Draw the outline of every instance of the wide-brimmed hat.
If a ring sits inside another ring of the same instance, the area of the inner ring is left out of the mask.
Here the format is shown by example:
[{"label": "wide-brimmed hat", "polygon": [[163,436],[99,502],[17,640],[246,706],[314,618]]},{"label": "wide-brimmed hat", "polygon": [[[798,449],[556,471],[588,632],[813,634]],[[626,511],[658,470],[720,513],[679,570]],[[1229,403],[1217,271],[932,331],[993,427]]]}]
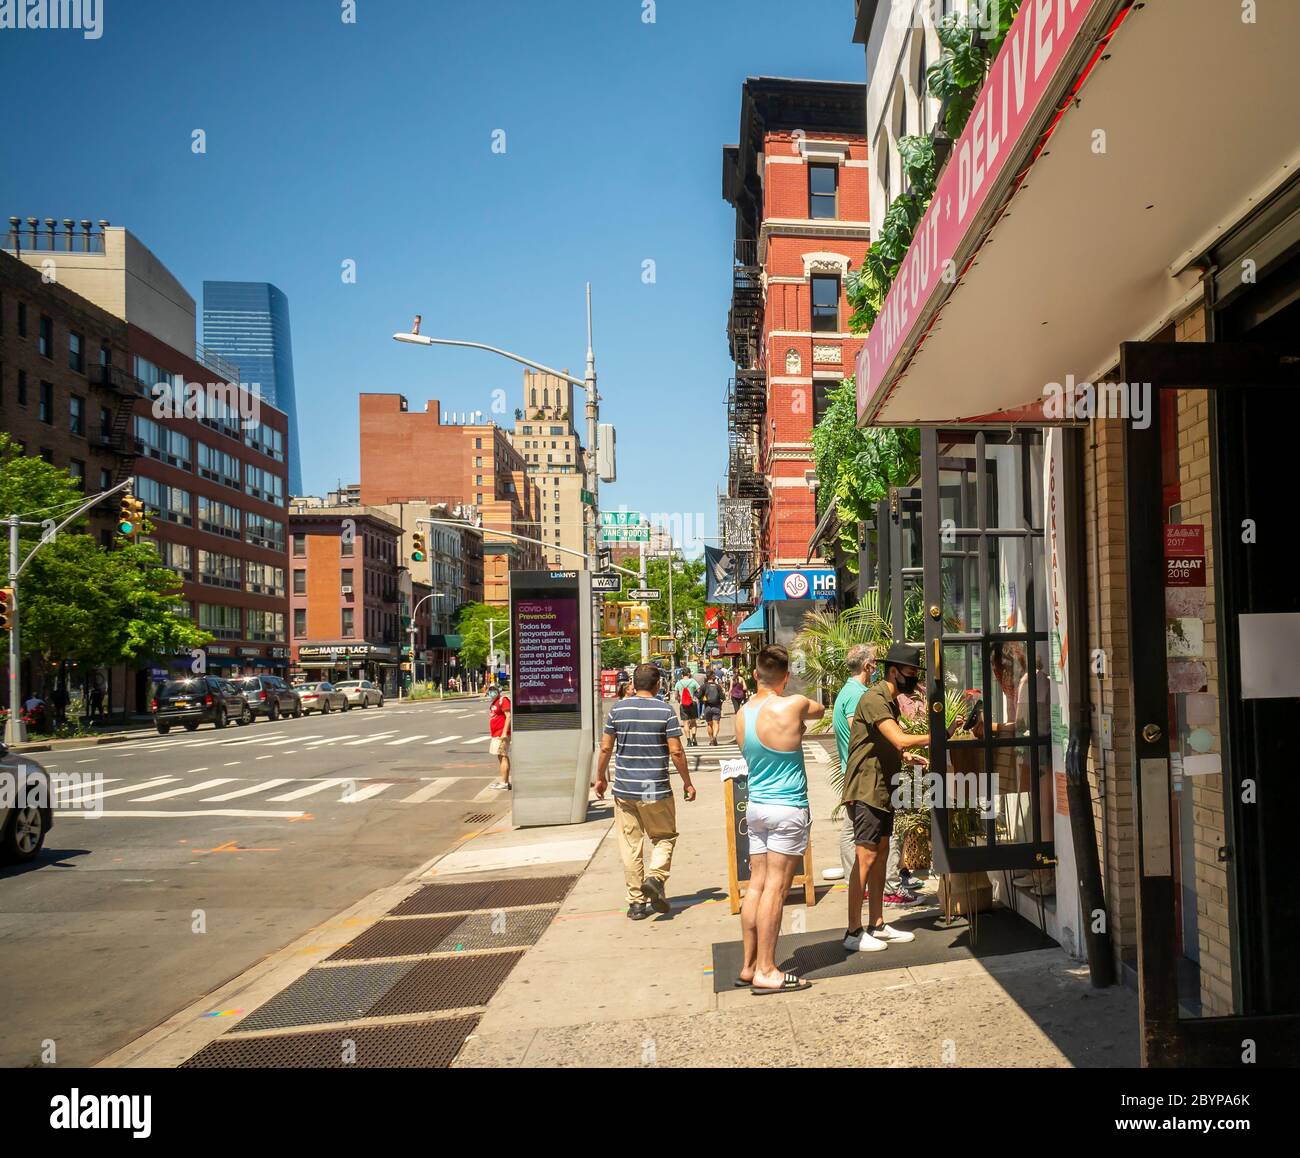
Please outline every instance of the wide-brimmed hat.
[{"label": "wide-brimmed hat", "polygon": [[882,668],[890,665],[899,666],[908,666],[921,669],[924,665],[922,648],[902,643],[893,643],[880,665]]}]

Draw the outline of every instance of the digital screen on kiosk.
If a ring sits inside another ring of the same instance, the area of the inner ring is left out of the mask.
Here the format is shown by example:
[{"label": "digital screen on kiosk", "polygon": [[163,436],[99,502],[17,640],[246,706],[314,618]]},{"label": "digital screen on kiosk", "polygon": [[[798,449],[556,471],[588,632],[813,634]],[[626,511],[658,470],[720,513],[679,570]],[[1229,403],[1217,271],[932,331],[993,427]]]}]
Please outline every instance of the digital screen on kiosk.
[{"label": "digital screen on kiosk", "polygon": [[513,709],[522,713],[567,712],[580,708],[581,666],[578,595],[575,587],[516,591],[513,602],[513,646],[514,666]]}]

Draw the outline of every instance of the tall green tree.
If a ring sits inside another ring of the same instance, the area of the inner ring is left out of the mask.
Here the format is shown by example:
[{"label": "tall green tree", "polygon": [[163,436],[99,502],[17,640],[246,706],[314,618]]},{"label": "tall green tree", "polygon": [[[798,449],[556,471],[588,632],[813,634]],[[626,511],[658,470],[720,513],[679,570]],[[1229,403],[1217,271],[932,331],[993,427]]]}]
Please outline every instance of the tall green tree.
[{"label": "tall green tree", "polygon": [[[22,574],[19,599],[22,652],[44,673],[67,661],[90,666],[136,664],[208,643],[212,637],[175,610],[182,586],[180,578],[163,564],[155,547],[149,542],[131,543],[125,540],[108,550],[84,532],[85,520],[80,518],[40,548]],[[8,435],[0,435],[0,515],[17,514],[28,522],[60,522],[85,499],[70,476],[42,460],[23,455]],[[21,529],[20,556],[25,559],[38,544],[45,530],[38,526]]]},{"label": "tall green tree", "polygon": [[494,642],[497,650],[508,655],[510,647],[509,608],[485,603],[470,603],[460,607],[457,630],[462,637],[460,659],[464,667],[472,669],[484,666],[488,659],[490,644]]}]

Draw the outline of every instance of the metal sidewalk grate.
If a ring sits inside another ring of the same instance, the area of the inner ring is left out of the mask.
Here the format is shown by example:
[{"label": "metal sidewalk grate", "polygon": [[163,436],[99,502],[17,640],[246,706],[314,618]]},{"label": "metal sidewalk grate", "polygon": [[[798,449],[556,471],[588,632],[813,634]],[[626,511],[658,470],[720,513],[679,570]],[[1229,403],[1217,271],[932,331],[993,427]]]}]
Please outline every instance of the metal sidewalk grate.
[{"label": "metal sidewalk grate", "polygon": [[[452,918],[457,924],[436,947],[436,951],[443,952],[490,949],[502,950],[533,945],[541,937],[558,910],[555,906],[546,908],[475,913],[462,919]],[[408,921],[397,924],[409,924],[415,921]]]},{"label": "metal sidewalk grate", "polygon": [[493,882],[493,889],[480,907],[492,909],[523,905],[560,903],[566,897],[576,880],[576,876],[519,878]]},{"label": "metal sidewalk grate", "polygon": [[391,1016],[486,1005],[524,953],[515,952],[446,958],[416,963],[369,1009],[368,1016]]},{"label": "metal sidewalk grate", "polygon": [[494,818],[494,814],[485,812],[469,813],[462,817],[462,823],[471,824],[487,823]]},{"label": "metal sidewalk grate", "polygon": [[277,1029],[351,1020],[362,1017],[413,966],[412,962],[313,969],[238,1023],[235,1031]]},{"label": "metal sidewalk grate", "polygon": [[428,885],[421,888],[391,911],[390,916],[402,916],[432,914],[479,909],[497,882],[483,881],[471,883]]},{"label": "metal sidewalk grate", "polygon": [[381,921],[329,956],[328,961],[409,956],[437,951],[441,942],[463,922],[464,918],[457,916],[435,916],[392,921]]},{"label": "metal sidewalk grate", "polygon": [[378,1068],[447,1068],[477,1025],[478,1017],[464,1017],[422,1023],[288,1034],[251,1039],[217,1039],[186,1061],[179,1068],[310,1068],[319,1069]]}]

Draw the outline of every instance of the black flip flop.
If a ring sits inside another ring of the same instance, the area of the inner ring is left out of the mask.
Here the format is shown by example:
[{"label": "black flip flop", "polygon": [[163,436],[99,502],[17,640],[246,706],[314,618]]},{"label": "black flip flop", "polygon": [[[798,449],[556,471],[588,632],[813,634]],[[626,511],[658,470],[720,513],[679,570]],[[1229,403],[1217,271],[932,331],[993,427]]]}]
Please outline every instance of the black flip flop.
[{"label": "black flip flop", "polygon": [[811,982],[790,973],[785,973],[781,987],[774,988],[751,986],[751,992],[755,995],[761,996],[807,990],[813,986]]},{"label": "black flip flop", "polygon": [[733,988],[740,989],[752,987],[752,981],[746,981],[738,977],[733,982]]}]

